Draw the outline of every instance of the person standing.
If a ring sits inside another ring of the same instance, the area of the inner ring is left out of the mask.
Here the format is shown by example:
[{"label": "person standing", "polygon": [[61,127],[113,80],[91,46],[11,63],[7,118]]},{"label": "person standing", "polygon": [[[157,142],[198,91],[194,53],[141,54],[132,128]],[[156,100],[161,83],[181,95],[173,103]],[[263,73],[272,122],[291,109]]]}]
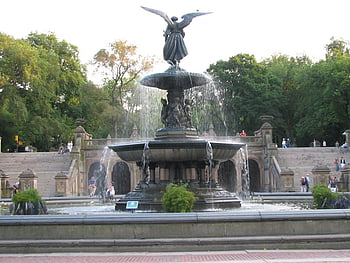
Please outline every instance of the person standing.
[{"label": "person standing", "polygon": [[306,180],[304,176],[300,178],[302,179],[300,180],[301,184],[301,192],[305,192],[306,190]]},{"label": "person standing", "polygon": [[282,141],[282,148],[287,148],[287,143],[285,138],[283,138]]},{"label": "person standing", "polygon": [[334,161],[336,173],[337,172],[339,171],[339,161],[337,157]]},{"label": "person standing", "polygon": [[96,181],[94,177],[90,177],[92,178],[88,181],[89,191],[89,196],[92,197],[95,195],[96,187]]},{"label": "person standing", "polygon": [[340,166],[341,168],[345,168],[346,162],[344,158],[342,156],[340,159]]},{"label": "person standing", "polygon": [[337,178],[335,177],[333,177],[329,182],[328,188],[333,192],[337,192],[338,191],[337,186]]},{"label": "person standing", "polygon": [[306,192],[309,192],[310,184],[310,179],[309,174],[306,174],[305,179]]}]

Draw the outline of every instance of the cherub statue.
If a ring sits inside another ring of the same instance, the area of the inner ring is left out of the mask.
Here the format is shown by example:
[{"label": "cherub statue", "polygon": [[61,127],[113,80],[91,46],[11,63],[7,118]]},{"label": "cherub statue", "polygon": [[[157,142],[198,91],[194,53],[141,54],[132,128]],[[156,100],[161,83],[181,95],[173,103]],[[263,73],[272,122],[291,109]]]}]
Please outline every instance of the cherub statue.
[{"label": "cherub statue", "polygon": [[164,12],[146,7],[141,7],[148,11],[158,15],[164,18],[168,25],[164,33],[165,40],[165,44],[163,50],[163,56],[165,61],[172,65],[178,66],[180,60],[184,58],[188,53],[184,41],[185,32],[182,30],[191,23],[193,18],[199,16],[203,15],[210,14],[210,12],[199,12],[186,14],[181,17],[183,19],[181,22],[177,22],[178,18],[174,16],[170,19]]}]

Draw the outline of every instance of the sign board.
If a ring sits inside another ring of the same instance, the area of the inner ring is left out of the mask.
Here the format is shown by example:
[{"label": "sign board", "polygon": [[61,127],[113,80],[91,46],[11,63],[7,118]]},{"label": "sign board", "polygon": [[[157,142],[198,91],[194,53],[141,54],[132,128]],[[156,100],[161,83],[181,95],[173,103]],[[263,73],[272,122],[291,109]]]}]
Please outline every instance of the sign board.
[{"label": "sign board", "polygon": [[137,209],[138,207],[138,201],[127,201],[126,208],[127,209]]}]

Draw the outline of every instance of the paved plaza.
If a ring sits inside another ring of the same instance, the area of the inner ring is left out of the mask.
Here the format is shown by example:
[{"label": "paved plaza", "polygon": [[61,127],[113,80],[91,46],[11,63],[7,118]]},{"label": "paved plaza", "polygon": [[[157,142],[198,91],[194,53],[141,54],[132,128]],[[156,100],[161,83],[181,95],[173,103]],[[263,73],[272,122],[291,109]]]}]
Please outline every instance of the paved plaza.
[{"label": "paved plaza", "polygon": [[279,262],[283,263],[310,262],[314,263],[321,262],[337,263],[344,262],[350,263],[350,250],[245,250],[247,251],[215,252],[192,252],[170,253],[61,253],[39,254],[0,254],[0,263],[10,262],[13,263],[55,263],[59,262],[76,263],[125,263],[129,262],[136,263],[153,262],[162,263],[175,262],[179,263],[192,262],[199,262],[203,263],[214,262],[265,263],[275,263]]}]

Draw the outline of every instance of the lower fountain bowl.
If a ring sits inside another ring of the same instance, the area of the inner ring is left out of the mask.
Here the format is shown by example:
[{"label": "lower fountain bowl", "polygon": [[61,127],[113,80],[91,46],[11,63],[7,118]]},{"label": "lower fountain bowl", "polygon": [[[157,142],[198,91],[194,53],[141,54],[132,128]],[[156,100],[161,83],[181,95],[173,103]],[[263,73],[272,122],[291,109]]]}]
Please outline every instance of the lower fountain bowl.
[{"label": "lower fountain bowl", "polygon": [[231,159],[241,147],[242,147],[246,144],[239,143],[212,141],[200,139],[181,139],[172,140],[155,140],[149,141],[128,143],[108,146],[111,149],[115,151],[122,160],[129,162],[137,162],[142,160],[144,152],[147,151],[147,160],[154,162],[165,162],[169,161],[173,162],[192,161],[199,161],[208,160],[208,145],[210,145],[212,149],[212,160],[225,161]]}]

